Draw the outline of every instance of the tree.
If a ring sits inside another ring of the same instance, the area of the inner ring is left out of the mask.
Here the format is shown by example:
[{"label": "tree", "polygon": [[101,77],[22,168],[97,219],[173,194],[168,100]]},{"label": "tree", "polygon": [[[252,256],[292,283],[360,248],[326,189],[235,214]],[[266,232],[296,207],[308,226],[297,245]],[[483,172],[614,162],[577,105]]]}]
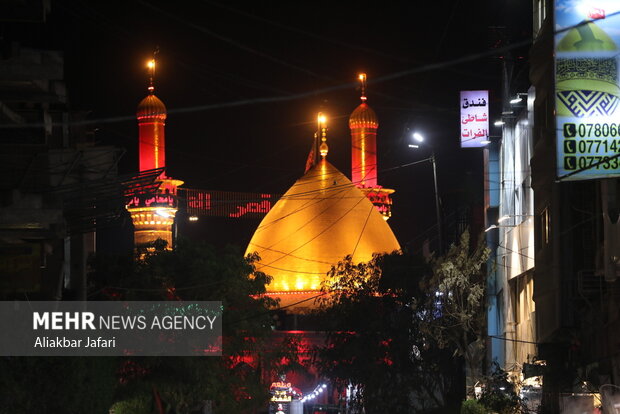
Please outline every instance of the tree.
[{"label": "tree", "polygon": [[422,335],[419,326],[426,293],[420,289],[420,281],[430,275],[430,268],[423,258],[408,254],[393,253],[388,255],[377,255],[368,263],[353,264],[351,257],[347,257],[330,271],[328,280],[323,287],[324,292],[329,294],[322,300],[320,313],[327,336],[326,346],[317,349],[317,360],[321,373],[343,389],[350,386],[353,392],[349,407],[358,410],[364,409],[367,413],[400,412],[410,412],[413,407],[420,411],[441,408],[456,400],[448,397],[455,384],[459,367],[451,360],[447,351],[431,346],[431,339]]},{"label": "tree", "polygon": [[331,269],[323,290],[327,295],[321,301],[321,312],[328,335],[326,345],[316,351],[322,373],[344,387],[352,383],[357,391],[353,402],[359,409],[363,406],[367,413],[391,411],[408,413],[412,408],[420,411],[433,409],[458,410],[463,388],[456,392],[462,374],[461,361],[465,362],[469,373],[481,363],[484,326],[484,277],[482,268],[488,256],[488,250],[481,244],[472,251],[469,241],[469,232],[465,232],[443,257],[433,257],[428,261],[406,252],[375,256],[369,263],[353,263],[351,257],[347,257]]},{"label": "tree", "polygon": [[269,311],[276,305],[275,301],[262,295],[269,280],[264,273],[256,271],[253,263],[259,258],[254,254],[244,259],[239,250],[233,247],[218,250],[203,243],[180,240],[174,250],[166,250],[162,244],[151,251],[138,252],[135,257],[115,257],[97,256],[92,259],[93,272],[89,275],[91,299],[108,300],[149,300],[222,301],[223,309],[223,357],[160,357],[123,358],[119,366],[120,383],[117,389],[116,412],[120,414],[137,412],[188,413],[199,410],[208,400],[216,413],[251,412],[267,405],[268,385],[263,382],[262,373],[279,370],[283,362],[293,360],[294,347],[281,344],[274,348],[272,337],[272,321]]},{"label": "tree", "polygon": [[465,362],[467,395],[473,395],[473,386],[481,375],[481,366],[484,353],[486,314],[484,306],[485,284],[485,275],[483,268],[489,256],[490,251],[485,245],[482,236],[475,248],[471,249],[469,232],[465,231],[461,236],[458,244],[453,244],[445,255],[431,259],[432,276],[424,281],[423,289],[430,293],[427,297],[426,308],[428,317],[423,319],[421,327],[424,332],[433,337],[440,348],[453,349],[454,355],[462,356]]},{"label": "tree", "polygon": [[58,413],[77,414],[89,412],[107,412],[113,402],[116,385],[115,371],[119,359],[111,357],[0,357],[0,413],[29,413],[52,414]]},{"label": "tree", "polygon": [[521,413],[523,402],[515,391],[514,386],[508,379],[508,374],[500,367],[498,363],[494,361],[492,365],[492,369],[489,375],[485,376],[482,380],[483,387],[479,402],[491,412],[501,414],[514,414]]}]

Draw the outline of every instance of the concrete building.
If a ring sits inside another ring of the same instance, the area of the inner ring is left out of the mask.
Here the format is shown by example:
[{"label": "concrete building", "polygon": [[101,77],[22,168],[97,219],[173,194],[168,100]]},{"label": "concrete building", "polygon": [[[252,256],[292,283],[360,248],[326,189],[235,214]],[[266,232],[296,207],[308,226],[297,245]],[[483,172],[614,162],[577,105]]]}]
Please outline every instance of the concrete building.
[{"label": "concrete building", "polygon": [[[558,1],[534,0],[533,5],[533,44],[530,50],[529,87],[526,106],[516,110],[506,105],[520,90],[504,89],[504,123],[501,143],[489,152],[489,171],[494,171],[498,183],[497,196],[489,205],[487,217],[492,228],[487,233],[490,245],[495,245],[495,265],[489,275],[489,356],[496,359],[520,386],[528,383],[528,377],[542,380],[542,404],[549,413],[580,405],[585,411],[601,405],[608,409],[614,405],[612,394],[620,377],[620,359],[618,355],[620,312],[617,301],[619,289],[617,258],[620,254],[617,238],[619,203],[616,134],[612,127],[607,134],[601,130],[617,121],[618,81],[617,37],[612,30],[617,23],[618,6],[612,3],[582,5]],[[586,149],[589,142],[600,149]],[[592,126],[592,134],[586,131],[587,124]]]},{"label": "concrete building", "polygon": [[93,133],[78,125],[85,115],[68,111],[66,90],[63,78],[63,57],[60,52],[21,47],[18,42],[12,42],[0,65],[0,113],[3,123],[0,133],[0,196],[2,200],[0,211],[0,288],[3,298],[24,297],[47,299],[59,299],[67,289],[78,299],[86,299],[87,258],[96,248],[95,229],[118,217],[121,211],[123,196],[116,172],[116,164],[124,152],[117,148],[95,145]]}]

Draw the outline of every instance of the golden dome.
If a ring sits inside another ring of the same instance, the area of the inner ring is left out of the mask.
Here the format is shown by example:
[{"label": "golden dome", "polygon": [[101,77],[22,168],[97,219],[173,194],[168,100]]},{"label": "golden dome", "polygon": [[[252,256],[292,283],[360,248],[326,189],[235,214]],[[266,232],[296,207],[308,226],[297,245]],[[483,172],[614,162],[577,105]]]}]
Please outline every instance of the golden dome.
[{"label": "golden dome", "polygon": [[150,94],[142,100],[138,106],[137,111],[137,119],[150,118],[156,118],[161,120],[165,120],[167,115],[166,112],[166,108],[163,102],[153,94]]},{"label": "golden dome", "polygon": [[351,129],[364,127],[369,128],[378,128],[378,119],[376,114],[373,109],[369,107],[366,103],[362,103],[353,111],[350,117],[349,122],[349,126]]},{"label": "golden dome", "polygon": [[[332,265],[336,264],[347,255],[352,255],[354,262],[369,261],[374,253],[383,253],[401,249],[389,226],[366,196],[347,178],[326,160],[322,160],[297,181],[275,205],[265,217],[255,232],[245,253],[258,252],[262,260],[256,264],[257,269],[273,277],[272,281],[267,287],[267,293],[281,298],[281,305],[289,304],[302,298],[315,296]],[[307,301],[303,306],[312,308],[312,301]]]}]

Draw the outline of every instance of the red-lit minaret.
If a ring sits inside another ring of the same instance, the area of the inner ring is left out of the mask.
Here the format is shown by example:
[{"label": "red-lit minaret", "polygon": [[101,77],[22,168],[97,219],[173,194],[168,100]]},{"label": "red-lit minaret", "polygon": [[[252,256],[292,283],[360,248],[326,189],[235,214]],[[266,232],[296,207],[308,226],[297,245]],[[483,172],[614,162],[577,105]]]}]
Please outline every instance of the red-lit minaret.
[{"label": "red-lit minaret", "polygon": [[391,215],[391,209],[392,201],[390,196],[395,190],[383,188],[377,184],[377,151],[376,140],[378,125],[378,119],[373,109],[368,106],[366,94],[366,74],[361,73],[358,77],[361,83],[361,103],[352,113],[349,120],[349,126],[351,130],[352,144],[352,182],[360,188],[377,208],[386,221]]},{"label": "red-lit minaret", "polygon": [[[156,193],[144,194],[129,201],[127,208],[131,215],[134,226],[134,243],[136,247],[151,246],[158,239],[166,240],[168,249],[173,247],[172,229],[177,209],[177,187],[182,185],[183,181],[168,178],[165,171],[159,176],[160,185]],[[148,62],[150,77],[148,90],[150,94],[142,100],[138,106],[136,114],[139,128],[139,167],[141,172],[165,167],[165,121],[167,117],[166,108],[162,101],[154,95],[154,86],[155,58]]]}]

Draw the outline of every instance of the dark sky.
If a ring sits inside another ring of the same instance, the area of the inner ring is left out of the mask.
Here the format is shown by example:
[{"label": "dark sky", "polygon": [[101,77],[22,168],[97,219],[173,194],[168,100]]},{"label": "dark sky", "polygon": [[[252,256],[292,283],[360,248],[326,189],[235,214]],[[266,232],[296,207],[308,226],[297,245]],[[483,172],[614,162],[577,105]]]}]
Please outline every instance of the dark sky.
[{"label": "dark sky", "polygon": [[[28,37],[39,46],[64,50],[66,77],[72,110],[89,110],[91,120],[120,116],[133,117],[137,103],[146,95],[147,77],[145,65],[155,47],[159,46],[156,93],[169,108],[166,133],[168,175],[185,180],[188,188],[283,193],[302,173],[314,130],[316,113],[321,110],[329,116],[329,161],[349,176],[350,167],[350,139],[347,122],[349,114],[360,103],[355,81],[357,72],[364,71],[369,75],[368,100],[379,116],[379,184],[396,189],[394,215],[390,223],[401,243],[413,238],[435,222],[431,164],[390,169],[429,156],[429,151],[413,152],[407,148],[408,131],[420,130],[437,152],[440,193],[447,207],[468,201],[467,182],[482,184],[482,151],[475,149],[459,150],[459,89],[491,89],[491,103],[499,111],[501,58],[487,57],[425,71],[424,66],[484,52],[530,37],[530,2],[511,0],[414,2],[260,1],[251,2],[126,0],[122,1],[89,1],[53,0],[47,25],[27,24]],[[123,122],[101,122],[96,125],[98,142],[126,147],[128,151],[121,165],[122,173],[137,170],[137,127],[134,119]],[[386,81],[381,78],[416,68],[418,72]]]}]

